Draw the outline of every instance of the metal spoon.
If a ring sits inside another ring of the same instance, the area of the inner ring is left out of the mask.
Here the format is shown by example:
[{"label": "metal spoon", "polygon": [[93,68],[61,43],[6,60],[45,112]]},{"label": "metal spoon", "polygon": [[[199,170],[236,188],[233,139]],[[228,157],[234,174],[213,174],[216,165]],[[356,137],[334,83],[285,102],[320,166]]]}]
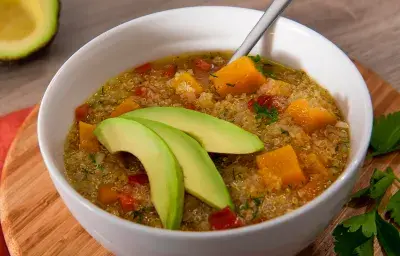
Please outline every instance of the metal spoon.
[{"label": "metal spoon", "polygon": [[240,57],[247,55],[252,49],[259,40],[264,33],[274,22],[285,9],[291,2],[293,0],[274,0],[254,27],[245,39],[241,46],[235,52],[229,62],[230,63]]}]

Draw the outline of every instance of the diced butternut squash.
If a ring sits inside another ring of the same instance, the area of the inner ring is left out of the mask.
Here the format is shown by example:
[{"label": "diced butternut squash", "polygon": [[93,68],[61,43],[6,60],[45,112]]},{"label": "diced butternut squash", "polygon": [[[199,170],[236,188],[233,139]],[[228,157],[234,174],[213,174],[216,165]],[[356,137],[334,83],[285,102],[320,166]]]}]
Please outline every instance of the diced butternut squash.
[{"label": "diced butternut squash", "polygon": [[325,167],[317,155],[313,153],[309,153],[304,160],[304,170],[309,174],[318,174],[327,177],[329,176],[329,172],[327,168]]},{"label": "diced butternut squash", "polygon": [[288,83],[280,80],[276,80],[268,77],[266,83],[262,85],[258,91],[258,93],[263,94],[271,95],[282,96],[288,97],[291,96],[292,92],[291,84]]},{"label": "diced butternut squash", "polygon": [[243,93],[253,93],[257,91],[261,85],[266,82],[266,78],[262,73],[258,71],[253,61],[247,56],[243,56],[224,67],[209,77],[210,80],[214,85],[218,94],[224,97],[228,94],[236,95]]},{"label": "diced butternut squash", "polygon": [[119,195],[117,191],[113,190],[113,184],[101,184],[99,187],[98,192],[98,194],[97,198],[99,202],[105,205],[111,204],[117,201],[119,197]]},{"label": "diced butternut squash", "polygon": [[135,102],[132,97],[128,97],[119,105],[117,106],[111,114],[111,117],[116,117],[128,112],[132,111],[136,109],[140,108],[140,105]]},{"label": "diced butternut squash", "polygon": [[[288,145],[283,147],[276,150],[264,153],[256,157],[257,166],[258,166],[260,175],[263,177],[265,184],[269,184],[271,182],[270,178],[271,174],[272,174],[281,178],[282,184],[283,186],[292,185],[298,185],[306,181],[306,179],[301,169],[298,161],[297,156],[291,145]],[[272,181],[276,182],[274,178]]]},{"label": "diced butternut squash", "polygon": [[317,175],[319,174],[315,175],[312,175],[309,182],[306,183],[303,187],[298,190],[298,195],[303,199],[309,201],[313,199],[317,196],[325,189],[326,179],[323,175]]},{"label": "diced butternut squash", "polygon": [[95,152],[99,150],[99,143],[96,137],[93,133],[94,129],[95,131],[96,126],[80,121],[79,124],[79,137],[80,141],[79,148],[91,152]]},{"label": "diced butternut squash", "polygon": [[314,108],[310,106],[307,100],[303,99],[299,99],[292,102],[289,106],[286,111],[292,118],[295,123],[303,127],[305,131],[310,132],[323,128],[327,125],[334,125],[337,121],[335,116],[327,110],[323,108]]},{"label": "diced butternut squash", "polygon": [[180,94],[188,92],[195,92],[197,95],[203,92],[203,88],[199,82],[189,73],[187,72],[183,72],[185,73],[176,74],[176,75],[171,82],[172,87],[174,87],[177,93]]}]

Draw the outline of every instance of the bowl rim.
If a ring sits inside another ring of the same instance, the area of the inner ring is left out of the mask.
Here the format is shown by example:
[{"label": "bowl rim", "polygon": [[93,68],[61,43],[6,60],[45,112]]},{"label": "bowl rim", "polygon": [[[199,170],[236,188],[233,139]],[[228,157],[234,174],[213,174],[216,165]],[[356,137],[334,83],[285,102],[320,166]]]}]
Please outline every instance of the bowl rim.
[{"label": "bowl rim", "polygon": [[[75,52],[59,69],[50,82],[41,102],[39,110],[37,131],[40,150],[47,169],[54,183],[58,183],[62,190],[81,205],[100,217],[106,219],[115,225],[124,227],[151,235],[168,237],[172,239],[207,239],[211,238],[240,236],[256,232],[277,226],[301,215],[306,214],[322,202],[328,200],[337,193],[358,169],[365,157],[369,144],[372,128],[373,113],[370,95],[364,80],[355,65],[343,51],[333,43],[323,36],[310,28],[297,22],[284,17],[279,17],[276,22],[287,24],[294,27],[311,36],[318,38],[337,49],[342,56],[343,60],[347,62],[353,67],[358,76],[360,84],[364,85],[363,89],[359,93],[366,95],[369,100],[364,102],[366,114],[366,126],[363,131],[361,144],[359,149],[340,176],[324,191],[318,196],[304,205],[290,212],[272,219],[256,224],[250,225],[235,229],[214,231],[191,232],[176,230],[170,230],[146,226],[129,221],[116,216],[98,207],[82,196],[72,187],[64,177],[56,166],[48,153],[49,151],[44,139],[46,135],[43,129],[43,123],[46,118],[43,109],[47,107],[47,103],[50,99],[49,90],[57,86],[57,78],[69,64],[73,60],[109,35],[125,28],[136,22],[150,20],[155,17],[167,14],[184,12],[188,10],[197,9],[205,11],[211,9],[215,10],[219,9],[224,11],[247,12],[259,15],[262,11],[247,8],[226,6],[197,6],[195,7],[186,7],[167,10],[153,13],[130,20],[108,30],[97,36],[88,42]],[[59,186],[55,186],[57,190]]]}]

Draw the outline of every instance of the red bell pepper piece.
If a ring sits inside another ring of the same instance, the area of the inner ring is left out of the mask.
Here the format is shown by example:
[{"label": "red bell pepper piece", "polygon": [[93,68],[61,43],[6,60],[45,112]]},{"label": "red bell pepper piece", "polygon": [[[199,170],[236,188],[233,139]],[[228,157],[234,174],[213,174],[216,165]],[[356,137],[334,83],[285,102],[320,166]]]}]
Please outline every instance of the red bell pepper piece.
[{"label": "red bell pepper piece", "polygon": [[213,66],[204,60],[200,58],[196,58],[193,62],[194,62],[195,67],[201,70],[206,71],[210,71],[212,67]]},{"label": "red bell pepper piece", "polygon": [[149,183],[149,180],[147,174],[143,173],[139,173],[141,174],[131,175],[129,175],[128,178],[128,183],[131,185],[139,184],[141,185]]},{"label": "red bell pepper piece", "polygon": [[86,103],[79,106],[75,109],[75,118],[77,122],[81,121],[85,121],[88,115],[90,110],[90,106]]},{"label": "red bell pepper piece", "polygon": [[165,66],[165,68],[162,74],[163,74],[164,77],[168,77],[169,78],[174,76],[177,70],[177,65],[173,64]]},{"label": "red bell pepper piece", "polygon": [[209,222],[213,230],[221,230],[235,228],[240,227],[244,225],[242,220],[238,218],[234,212],[227,206],[221,210],[213,213],[209,216]]},{"label": "red bell pepper piece", "polygon": [[137,96],[141,96],[139,97],[145,96],[145,95],[147,91],[148,90],[144,87],[139,87],[135,89],[135,95]]},{"label": "red bell pepper piece", "polygon": [[152,69],[152,65],[150,63],[146,63],[140,66],[135,68],[135,72],[136,72],[140,74],[144,74],[148,72]]},{"label": "red bell pepper piece", "polygon": [[135,201],[131,195],[123,193],[122,193],[118,195],[119,202],[123,211],[126,212],[132,211],[136,208]]}]

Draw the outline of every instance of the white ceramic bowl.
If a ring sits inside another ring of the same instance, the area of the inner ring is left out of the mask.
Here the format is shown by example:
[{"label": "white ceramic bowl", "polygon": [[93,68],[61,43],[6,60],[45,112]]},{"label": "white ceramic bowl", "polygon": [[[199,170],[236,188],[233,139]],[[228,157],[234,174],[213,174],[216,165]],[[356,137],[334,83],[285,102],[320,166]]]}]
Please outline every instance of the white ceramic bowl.
[{"label": "white ceramic bowl", "polygon": [[291,20],[280,18],[270,32],[262,38],[252,53],[258,53],[297,68],[301,68],[308,72],[314,79],[329,90],[336,100],[350,124],[351,134],[351,150],[348,167],[335,183],[315,199],[299,209],[278,218],[259,224],[232,230],[200,233],[194,233],[156,229],[132,223],[114,216],[98,208],[80,195],[69,185],[64,175],[63,152],[63,144],[74,118],[74,109],[93,93],[108,79],[131,67],[165,56],[194,51],[235,50],[261,16],[263,12],[253,10],[227,7],[196,7],[172,10],[153,14],[130,21],[108,31],[89,42],[73,55],[60,69],[52,80],[44,96],[40,109],[38,125],[39,144],[43,158],[56,188],[73,215],[88,232],[105,247],[117,255],[172,255],[208,255],[292,255],[312,242],[342,208],[356,180],[359,167],[362,163],[369,143],[372,123],[372,106],[367,88],[357,69],[345,54],[336,46],[319,34]]}]

